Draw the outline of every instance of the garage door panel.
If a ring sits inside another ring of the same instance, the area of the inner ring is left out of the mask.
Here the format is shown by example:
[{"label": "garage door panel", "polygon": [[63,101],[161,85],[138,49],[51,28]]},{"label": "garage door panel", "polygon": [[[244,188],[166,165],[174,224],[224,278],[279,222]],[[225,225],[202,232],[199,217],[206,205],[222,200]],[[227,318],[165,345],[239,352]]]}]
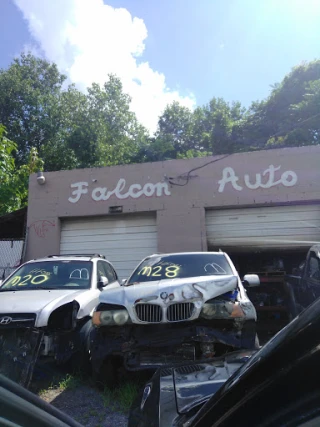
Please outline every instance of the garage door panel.
[{"label": "garage door panel", "polygon": [[262,213],[265,215],[271,214],[268,209],[276,209],[275,215],[280,214],[288,214],[294,212],[300,212],[306,214],[312,212],[319,212],[319,204],[307,205],[300,204],[302,205],[298,205],[268,206],[250,207],[244,208],[233,208],[208,210],[207,212],[220,212],[220,215],[224,215],[224,216],[228,215],[232,213],[238,216],[242,215],[244,216],[248,214],[252,214],[253,209],[258,213]]},{"label": "garage door panel", "polygon": [[[296,229],[286,229],[282,228],[272,229],[268,229],[267,233],[260,228],[261,229],[251,229],[243,230],[245,229],[239,230],[240,229],[230,230],[230,229],[225,231],[215,232],[215,239],[220,238],[226,239],[231,238],[243,237],[243,232],[247,230],[247,237],[271,236],[288,237],[292,238],[296,236]],[[305,236],[314,236],[315,230],[314,228],[299,228],[300,235]]]},{"label": "garage door panel", "polygon": [[154,214],[142,215],[128,215],[120,217],[110,217],[106,218],[96,217],[72,220],[62,220],[61,229],[60,254],[84,253],[102,253],[113,264],[117,271],[120,278],[127,278],[128,276],[142,259],[151,254],[157,252],[157,236],[156,217]]},{"label": "garage door panel", "polygon": [[[114,234],[106,234],[101,232],[98,234],[89,234],[91,233],[79,235],[69,234],[68,236],[64,236],[63,243],[77,243],[75,242],[81,243],[85,240],[87,242],[116,242],[118,241],[118,235]],[[154,240],[154,236],[155,232],[150,232],[140,233],[139,231],[139,236],[143,237],[144,240]],[[136,241],[137,237],[137,233],[129,233],[125,235],[126,241],[131,240]]]},{"label": "garage door panel", "polygon": [[206,226],[208,245],[209,248],[232,248],[232,250],[240,249],[246,247],[257,249],[287,248],[298,247],[296,248],[308,247],[316,242],[320,241],[320,205],[302,205],[300,206],[284,206],[218,210],[206,211]]},{"label": "garage door panel", "polygon": [[149,217],[141,218],[135,218],[135,222],[128,222],[127,220],[119,219],[119,217],[113,216],[106,220],[99,217],[91,217],[91,220],[85,219],[81,220],[78,219],[70,221],[68,220],[63,220],[63,224],[68,224],[68,230],[75,230],[92,229],[90,230],[98,229],[102,227],[106,229],[115,227],[124,228],[134,228],[144,226],[156,226],[155,221],[155,216],[148,218]]},{"label": "garage door panel", "polygon": [[100,235],[101,233],[106,234],[134,234],[138,232],[140,233],[151,232],[156,232],[156,226],[151,226],[145,225],[147,226],[133,227],[118,227],[116,223],[113,227],[105,227],[105,224],[101,223],[97,227],[93,229],[89,228],[84,229],[76,228],[69,230],[65,230],[64,236],[68,237],[70,236],[74,236],[75,232],[80,236],[95,235]]},{"label": "garage door panel", "polygon": [[[215,224],[226,225],[234,223],[248,224],[252,223],[253,217],[257,222],[262,223],[271,219],[272,217],[272,221],[281,223],[286,222],[289,220],[298,221],[306,221],[319,222],[319,218],[315,218],[316,211],[308,212],[293,212],[282,214],[276,213],[272,216],[271,213],[266,214],[260,213],[255,213],[254,215],[249,212],[245,214],[238,214],[232,213],[224,214],[220,216],[221,211],[217,210],[218,215],[216,217]],[[300,217],[303,215],[303,218]]]},{"label": "garage door panel", "polygon": [[[94,248],[94,253],[98,251],[98,250],[110,253],[116,253],[117,248],[121,255],[121,251],[125,248],[116,240],[113,245],[112,242],[105,243],[101,242],[96,242],[92,241],[90,242],[81,242],[76,243],[78,249],[85,250],[93,250]],[[126,242],[125,247],[131,250],[136,250],[140,249],[141,250],[145,249],[152,250],[154,249],[154,241],[150,240],[151,241],[145,241],[139,242],[131,240]],[[62,250],[66,250],[73,251],[75,250],[75,242],[69,242],[62,245]]]}]

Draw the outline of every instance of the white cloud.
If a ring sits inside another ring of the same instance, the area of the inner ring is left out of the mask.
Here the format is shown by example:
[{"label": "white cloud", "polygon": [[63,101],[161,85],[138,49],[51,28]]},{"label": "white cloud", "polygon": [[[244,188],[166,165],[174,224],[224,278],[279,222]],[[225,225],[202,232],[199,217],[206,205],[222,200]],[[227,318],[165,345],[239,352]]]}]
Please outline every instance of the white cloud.
[{"label": "white cloud", "polygon": [[176,90],[171,90],[167,87],[164,75],[152,69],[148,63],[141,60],[145,47],[145,43],[148,33],[143,20],[132,16],[126,9],[112,7],[104,4],[102,0],[15,0],[16,4],[23,14],[28,23],[30,32],[43,51],[46,58],[56,63],[61,71],[67,74],[71,81],[83,90],[94,82],[105,83],[108,73],[113,73],[121,78],[125,92],[129,93],[132,98],[132,110],[136,113],[138,118],[151,132],[155,131],[158,118],[167,104],[175,100],[179,101],[183,105],[193,109],[195,102],[193,95],[183,96]]}]

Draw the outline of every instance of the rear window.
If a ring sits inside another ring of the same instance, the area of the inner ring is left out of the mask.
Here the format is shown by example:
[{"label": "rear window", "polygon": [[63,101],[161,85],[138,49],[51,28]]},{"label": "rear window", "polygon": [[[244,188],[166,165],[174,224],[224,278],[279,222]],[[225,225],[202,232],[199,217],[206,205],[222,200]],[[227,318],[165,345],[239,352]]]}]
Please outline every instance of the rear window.
[{"label": "rear window", "polygon": [[231,275],[233,273],[229,263],[224,254],[177,254],[179,255],[158,256],[150,258],[141,263],[132,275],[127,284],[139,283],[169,279],[182,278],[188,278],[202,276]]}]

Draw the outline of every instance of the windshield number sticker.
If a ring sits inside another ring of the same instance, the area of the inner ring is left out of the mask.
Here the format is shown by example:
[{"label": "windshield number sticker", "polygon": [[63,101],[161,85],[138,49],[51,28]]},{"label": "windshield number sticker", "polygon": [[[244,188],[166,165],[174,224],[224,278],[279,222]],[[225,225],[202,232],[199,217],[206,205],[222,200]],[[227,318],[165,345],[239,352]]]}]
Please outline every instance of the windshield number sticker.
[{"label": "windshield number sticker", "polygon": [[[161,277],[161,274],[158,274],[162,271],[163,267],[161,266],[157,266],[153,267],[149,266],[146,266],[137,274],[155,277]],[[175,278],[180,270],[180,266],[176,265],[172,265],[165,267],[165,276],[168,278]]]},{"label": "windshield number sticker", "polygon": [[[34,276],[30,274],[24,276],[23,277],[19,276],[14,277],[11,281],[6,284],[11,286],[9,287],[20,286],[26,286],[28,281],[30,281],[30,283],[34,285],[38,285],[43,283],[50,279],[48,274],[39,274]],[[20,280],[23,279],[22,281]]]}]

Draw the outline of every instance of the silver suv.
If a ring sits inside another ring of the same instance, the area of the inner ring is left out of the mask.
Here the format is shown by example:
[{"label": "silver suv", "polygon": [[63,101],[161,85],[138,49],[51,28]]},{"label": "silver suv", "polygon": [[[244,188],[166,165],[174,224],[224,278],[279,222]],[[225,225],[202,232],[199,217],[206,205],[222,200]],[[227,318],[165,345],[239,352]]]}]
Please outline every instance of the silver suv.
[{"label": "silver suv", "polygon": [[120,287],[117,274],[110,262],[100,255],[53,255],[44,258],[30,261],[23,264],[0,285],[0,372],[27,387],[31,379],[34,366],[38,356],[53,357],[60,364],[71,360],[78,366],[84,365],[89,356],[89,338],[92,313],[97,304],[102,290]]}]

